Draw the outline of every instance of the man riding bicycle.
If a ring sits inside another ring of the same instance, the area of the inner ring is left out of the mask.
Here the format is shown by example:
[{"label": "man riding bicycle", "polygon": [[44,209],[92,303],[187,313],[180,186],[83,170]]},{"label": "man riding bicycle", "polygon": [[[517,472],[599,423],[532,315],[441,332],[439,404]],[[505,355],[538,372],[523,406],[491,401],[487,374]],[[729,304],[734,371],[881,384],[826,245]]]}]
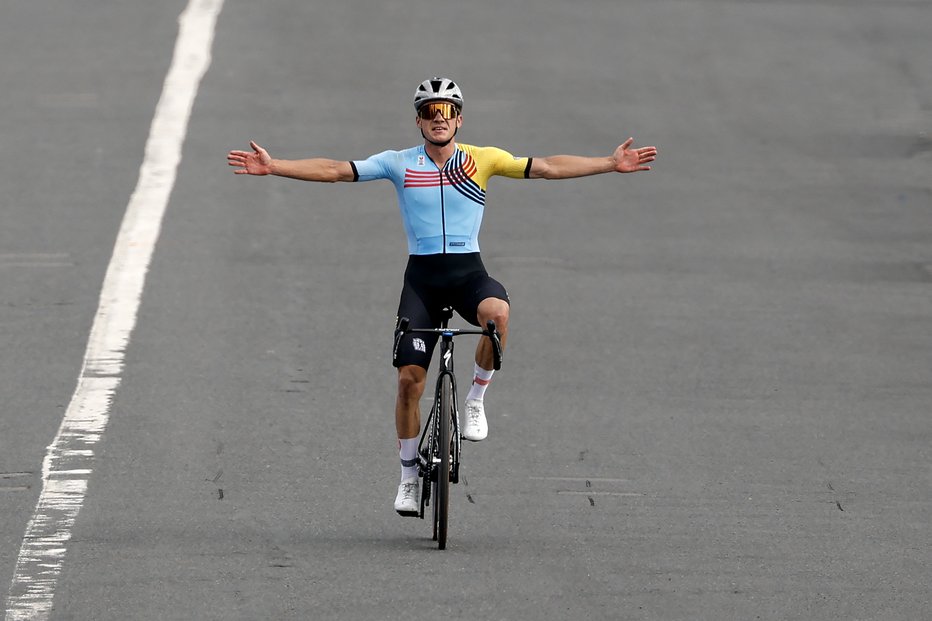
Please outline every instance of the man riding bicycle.
[{"label": "man riding bicycle", "polygon": [[[273,159],[265,149],[251,141],[252,152],[231,150],[227,159],[237,174],[272,175],[317,182],[349,182],[388,179],[394,184],[408,240],[409,254],[397,315],[409,318],[411,328],[438,328],[442,309],[450,305],[468,322],[479,327],[494,320],[504,348],[508,335],[509,299],[505,288],[486,272],[480,256],[478,240],[489,177],[564,179],[613,172],[624,173],[651,170],[648,164],[656,158],[656,147],[631,148],[631,137],[607,157],[554,156],[546,157],[516,157],[496,147],[478,147],[457,143],[454,139],[463,122],[463,96],[459,87],[449,79],[436,77],[419,84],[415,94],[416,122],[425,143],[400,151],[385,151],[363,160],[342,161],[319,158],[296,160]],[[418,516],[417,446],[420,432],[419,401],[426,387],[427,371],[438,336],[408,333],[401,339],[393,363],[398,370],[398,389],[395,414],[401,464],[401,479],[393,506],[400,515]],[[462,438],[473,441],[484,440],[488,432],[483,396],[493,376],[492,350],[488,339],[482,338],[476,349],[473,383],[466,397]]]}]

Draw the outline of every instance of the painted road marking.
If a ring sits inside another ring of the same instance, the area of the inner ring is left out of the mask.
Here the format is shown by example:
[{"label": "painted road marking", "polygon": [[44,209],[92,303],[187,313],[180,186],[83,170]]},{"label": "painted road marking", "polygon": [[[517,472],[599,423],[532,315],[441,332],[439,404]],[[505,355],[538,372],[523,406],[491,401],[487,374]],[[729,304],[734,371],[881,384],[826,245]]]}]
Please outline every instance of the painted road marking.
[{"label": "painted road marking", "polygon": [[147,272],[176,175],[191,109],[202,77],[210,63],[210,55],[215,25],[224,0],[191,0],[179,18],[179,33],[172,60],[150,129],[137,185],[128,204],[104,281],[77,386],[60,427],[43,460],[42,489],[33,516],[27,525],[6,604],[6,621],[43,620],[50,616],[55,591],[75,520],[83,504],[93,466],[93,457],[108,422],[111,400],[120,383],[126,349],[135,323]]}]

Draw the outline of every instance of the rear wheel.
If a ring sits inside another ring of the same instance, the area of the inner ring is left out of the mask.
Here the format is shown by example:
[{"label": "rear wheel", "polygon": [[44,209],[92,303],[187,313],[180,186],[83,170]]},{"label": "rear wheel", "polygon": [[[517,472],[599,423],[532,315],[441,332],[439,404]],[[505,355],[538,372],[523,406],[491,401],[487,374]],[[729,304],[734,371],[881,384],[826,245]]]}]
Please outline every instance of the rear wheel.
[{"label": "rear wheel", "polygon": [[452,389],[452,381],[449,375],[443,375],[441,382],[440,407],[438,413],[438,445],[440,456],[440,462],[435,483],[434,514],[435,538],[438,542],[438,549],[445,549],[447,537],[450,484],[451,452],[451,422],[453,414]]}]

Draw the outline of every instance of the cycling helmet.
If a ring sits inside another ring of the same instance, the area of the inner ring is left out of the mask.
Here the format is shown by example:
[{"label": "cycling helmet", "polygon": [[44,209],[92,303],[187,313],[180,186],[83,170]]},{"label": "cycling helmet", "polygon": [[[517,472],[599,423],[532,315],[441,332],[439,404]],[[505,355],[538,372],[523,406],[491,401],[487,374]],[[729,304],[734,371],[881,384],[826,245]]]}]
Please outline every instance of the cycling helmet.
[{"label": "cycling helmet", "polygon": [[446,101],[452,103],[462,110],[464,101],[462,93],[459,87],[452,81],[448,79],[439,77],[434,77],[429,80],[422,82],[417,89],[414,99],[414,105],[417,110],[423,104],[430,101]]}]

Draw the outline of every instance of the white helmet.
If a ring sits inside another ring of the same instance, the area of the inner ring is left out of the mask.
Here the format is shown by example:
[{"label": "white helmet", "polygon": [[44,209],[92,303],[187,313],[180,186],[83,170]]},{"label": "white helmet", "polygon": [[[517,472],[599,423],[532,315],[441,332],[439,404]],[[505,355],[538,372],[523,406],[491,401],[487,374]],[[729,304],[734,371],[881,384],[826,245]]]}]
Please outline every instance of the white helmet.
[{"label": "white helmet", "polygon": [[414,99],[414,105],[417,110],[423,104],[430,101],[446,101],[452,103],[462,110],[464,101],[462,93],[459,87],[452,81],[448,79],[439,77],[434,77],[429,80],[422,82],[417,89]]}]

